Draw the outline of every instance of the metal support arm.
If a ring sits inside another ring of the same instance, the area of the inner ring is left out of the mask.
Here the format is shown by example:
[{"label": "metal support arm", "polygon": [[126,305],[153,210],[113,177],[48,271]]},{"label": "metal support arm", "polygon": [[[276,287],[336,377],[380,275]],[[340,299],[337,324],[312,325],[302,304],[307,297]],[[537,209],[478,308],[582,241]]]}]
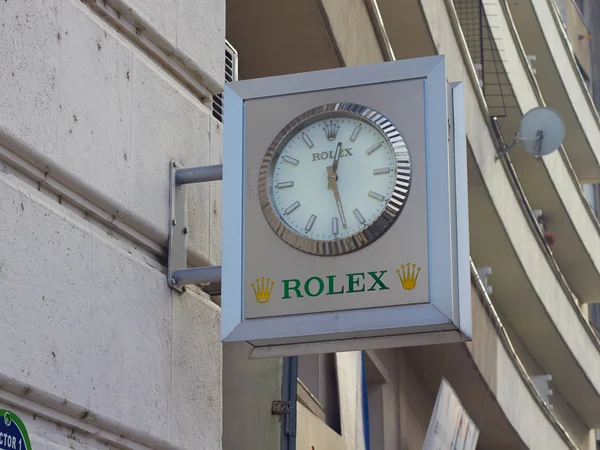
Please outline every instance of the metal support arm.
[{"label": "metal support arm", "polygon": [[174,270],[174,280],[177,285],[200,284],[219,283],[221,280],[221,266],[209,266],[205,267],[202,267]]},{"label": "metal support arm", "polygon": [[175,182],[177,186],[188,184],[223,180],[222,179],[223,173],[222,165],[214,165],[210,166],[176,169],[175,173]]},{"label": "metal support arm", "polygon": [[195,284],[202,284],[205,291],[212,295],[220,295],[221,266],[215,266],[188,268],[187,263],[188,230],[187,221],[187,190],[185,185],[190,184],[222,180],[222,165],[217,165],[201,167],[181,168],[175,160],[170,162],[170,212],[168,262],[168,283],[171,288],[183,291],[186,285]]}]

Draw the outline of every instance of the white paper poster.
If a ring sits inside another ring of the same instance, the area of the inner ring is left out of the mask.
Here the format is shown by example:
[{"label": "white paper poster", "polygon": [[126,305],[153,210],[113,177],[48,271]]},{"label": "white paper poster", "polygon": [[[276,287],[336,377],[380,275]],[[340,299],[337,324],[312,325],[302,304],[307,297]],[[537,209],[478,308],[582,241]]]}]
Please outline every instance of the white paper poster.
[{"label": "white paper poster", "polygon": [[468,415],[455,392],[445,378],[443,378],[440,387],[427,433],[424,445],[422,450],[475,450],[479,434],[479,430]]}]

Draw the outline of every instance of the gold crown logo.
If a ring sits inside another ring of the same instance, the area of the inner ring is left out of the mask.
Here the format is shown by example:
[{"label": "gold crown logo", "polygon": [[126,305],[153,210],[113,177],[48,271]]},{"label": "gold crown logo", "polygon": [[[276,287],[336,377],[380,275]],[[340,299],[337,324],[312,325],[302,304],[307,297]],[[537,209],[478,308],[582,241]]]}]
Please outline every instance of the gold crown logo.
[{"label": "gold crown logo", "polygon": [[269,301],[273,287],[275,283],[274,281],[272,282],[270,278],[267,278],[265,283],[265,279],[263,276],[260,280],[256,278],[256,283],[252,283],[252,287],[254,291],[256,299],[258,303],[265,303]]},{"label": "gold crown logo", "polygon": [[336,139],[338,131],[340,127],[339,125],[335,124],[331,121],[326,125],[325,125],[324,129],[326,136],[329,141],[332,141]]},{"label": "gold crown logo", "polygon": [[414,263],[411,268],[410,262],[406,266],[406,271],[404,265],[401,266],[401,270],[396,270],[401,282],[404,289],[407,290],[411,290],[415,288],[417,281],[421,268],[417,268],[417,267]]}]

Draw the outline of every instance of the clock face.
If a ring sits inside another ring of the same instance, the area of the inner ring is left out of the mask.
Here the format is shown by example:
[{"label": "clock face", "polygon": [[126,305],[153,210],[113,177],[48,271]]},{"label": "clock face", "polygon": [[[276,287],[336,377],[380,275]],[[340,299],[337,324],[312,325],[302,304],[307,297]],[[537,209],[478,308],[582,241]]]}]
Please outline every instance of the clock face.
[{"label": "clock face", "polygon": [[335,103],[316,108],[301,115],[288,124],[273,141],[263,161],[259,182],[260,201],[266,218],[273,229],[285,242],[307,253],[322,255],[338,255],[351,252],[367,245],[382,235],[391,225],[402,210],[409,192],[411,171],[409,154],[403,139],[388,119],[370,108],[350,103]]}]

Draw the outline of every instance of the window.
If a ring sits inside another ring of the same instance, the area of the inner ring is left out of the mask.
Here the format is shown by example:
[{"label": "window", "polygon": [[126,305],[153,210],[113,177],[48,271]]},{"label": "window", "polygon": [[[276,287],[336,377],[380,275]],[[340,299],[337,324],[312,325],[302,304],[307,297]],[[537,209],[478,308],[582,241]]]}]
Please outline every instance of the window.
[{"label": "window", "polygon": [[589,303],[588,306],[589,321],[600,334],[600,304],[596,303]]},{"label": "window", "polygon": [[581,74],[586,86],[587,86],[588,90],[591,90],[591,83],[589,75],[587,73],[579,62],[579,61],[576,57],[577,66]]}]

